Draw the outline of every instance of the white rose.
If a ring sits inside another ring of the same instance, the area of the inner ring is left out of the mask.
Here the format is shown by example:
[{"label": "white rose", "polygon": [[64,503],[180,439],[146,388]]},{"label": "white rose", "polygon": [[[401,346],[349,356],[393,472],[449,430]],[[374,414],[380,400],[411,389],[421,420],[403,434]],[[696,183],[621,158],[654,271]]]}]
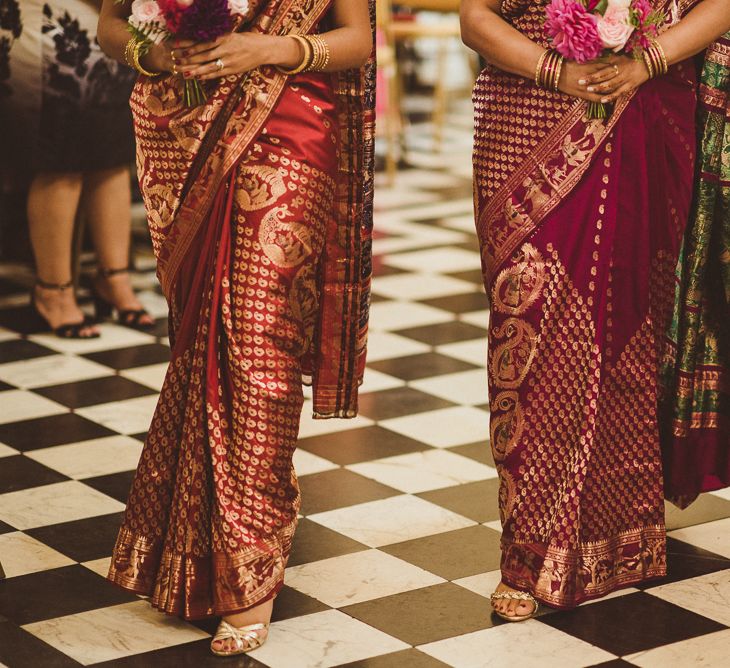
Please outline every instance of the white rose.
[{"label": "white rose", "polygon": [[618,52],[622,50],[633,33],[635,28],[631,23],[631,17],[629,8],[621,7],[609,7],[603,17],[598,16],[597,25],[597,30],[605,48]]},{"label": "white rose", "polygon": [[629,9],[631,8],[632,0],[608,0],[607,4],[607,8],[616,8]]},{"label": "white rose", "polygon": [[131,7],[131,17],[134,21],[134,25],[142,25],[156,22],[162,18],[162,14],[156,0],[134,0]]},{"label": "white rose", "polygon": [[244,15],[248,13],[249,9],[249,4],[248,0],[228,0],[228,4],[229,10],[231,14],[238,15]]}]

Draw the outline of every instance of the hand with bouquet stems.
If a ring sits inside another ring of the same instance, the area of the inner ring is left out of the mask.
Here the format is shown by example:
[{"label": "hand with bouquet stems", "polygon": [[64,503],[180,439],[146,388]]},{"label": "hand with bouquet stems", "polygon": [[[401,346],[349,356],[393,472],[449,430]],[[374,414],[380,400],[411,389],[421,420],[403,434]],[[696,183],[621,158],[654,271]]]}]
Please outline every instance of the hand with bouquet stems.
[{"label": "hand with bouquet stems", "polygon": [[562,92],[591,102],[607,104],[613,103],[621,96],[639,87],[650,79],[649,72],[644,62],[625,55],[611,55],[611,56],[583,64],[572,61],[566,61],[562,69],[559,87]]}]

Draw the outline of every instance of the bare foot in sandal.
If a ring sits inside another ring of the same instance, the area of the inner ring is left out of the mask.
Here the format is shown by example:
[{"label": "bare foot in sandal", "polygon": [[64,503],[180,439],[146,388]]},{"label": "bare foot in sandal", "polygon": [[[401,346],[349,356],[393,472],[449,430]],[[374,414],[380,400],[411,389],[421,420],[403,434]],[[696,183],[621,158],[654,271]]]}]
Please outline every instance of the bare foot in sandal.
[{"label": "bare foot in sandal", "polygon": [[517,590],[501,582],[492,595],[491,600],[494,611],[497,615],[506,620],[513,622],[524,621],[535,616],[538,608],[538,602],[528,593]]},{"label": "bare foot in sandal", "polygon": [[269,624],[273,610],[273,598],[262,604],[238,614],[224,616],[211,643],[211,651],[218,656],[230,656],[247,653],[261,647],[268,639]]}]

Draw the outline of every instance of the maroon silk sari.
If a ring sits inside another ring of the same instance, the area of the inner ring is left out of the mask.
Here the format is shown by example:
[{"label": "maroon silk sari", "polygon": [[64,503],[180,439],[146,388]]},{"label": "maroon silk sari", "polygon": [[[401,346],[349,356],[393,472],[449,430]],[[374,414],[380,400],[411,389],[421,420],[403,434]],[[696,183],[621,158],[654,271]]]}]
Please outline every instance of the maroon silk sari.
[{"label": "maroon silk sari", "polygon": [[[658,368],[673,300],[673,272],[691,200],[695,146],[696,72],[685,62],[618,103],[609,120],[586,120],[586,102],[537,88],[532,82],[488,67],[476,83],[475,194],[486,287],[492,299],[488,365],[491,412],[491,443],[500,478],[500,507],[503,524],[502,581],[553,606],[565,608],[666,572],[662,466],[657,416]],[[541,22],[547,0],[506,0],[501,7],[506,20],[533,40],[545,43]]]},{"label": "maroon silk sari", "polygon": [[[316,417],[353,417],[357,410],[357,390],[364,366],[370,271],[374,62],[364,69],[335,75],[315,73],[287,77],[273,67],[263,67],[244,77],[229,76],[215,84],[205,105],[191,110],[183,106],[180,81],[140,79],[132,96],[138,147],[138,171],[158,263],[158,274],[169,303],[172,358],[132,488],[108,577],[123,588],[150,596],[153,607],[189,618],[230,614],[258,605],[280,591],[301,501],[292,461],[303,402],[302,381],[311,377]],[[274,34],[311,33],[327,21],[332,0],[276,0],[254,3],[248,29]]]}]

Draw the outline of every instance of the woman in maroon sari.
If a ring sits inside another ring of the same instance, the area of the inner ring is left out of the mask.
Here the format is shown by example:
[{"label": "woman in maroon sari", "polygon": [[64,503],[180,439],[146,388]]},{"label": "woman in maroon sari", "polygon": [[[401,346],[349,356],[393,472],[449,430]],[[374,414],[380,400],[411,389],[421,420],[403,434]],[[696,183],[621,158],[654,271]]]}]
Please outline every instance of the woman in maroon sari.
[{"label": "woman in maroon sari", "polygon": [[[212,43],[156,45],[141,61],[141,69],[166,75],[140,78],[131,97],[137,138],[137,165],[163,290],[169,302],[172,358],[132,488],[108,578],[128,590],[147,595],[157,609],[189,619],[223,616],[212,650],[224,655],[248,652],[265,642],[274,598],[281,588],[301,500],[292,462],[303,401],[302,381],[311,377],[316,418],[353,417],[357,410],[357,390],[364,367],[370,270],[373,112],[372,5],[368,0],[252,0],[241,29]],[[110,56],[124,60],[130,3],[105,0],[98,39]],[[204,82],[208,102],[192,109],[184,105],[182,79],[168,74],[174,70]]]},{"label": "woman in maroon sari", "polygon": [[[670,20],[658,40],[670,66],[667,74],[653,78],[643,61],[621,56],[582,65],[565,61],[556,92],[537,85],[534,80],[547,44],[542,25],[547,0],[466,0],[461,3],[464,40],[490,62],[475,86],[475,201],[486,286],[491,299],[488,364],[491,412],[491,443],[499,474],[502,523],[502,582],[491,599],[496,612],[512,622],[530,618],[537,611],[537,600],[563,609],[666,572],[662,467],[657,408],[659,397],[658,368],[673,303],[673,280],[679,245],[690,207],[694,174],[696,75],[691,58],[730,27],[730,4],[725,0],[652,0]],[[608,119],[588,120],[586,101],[616,103]]]}]

